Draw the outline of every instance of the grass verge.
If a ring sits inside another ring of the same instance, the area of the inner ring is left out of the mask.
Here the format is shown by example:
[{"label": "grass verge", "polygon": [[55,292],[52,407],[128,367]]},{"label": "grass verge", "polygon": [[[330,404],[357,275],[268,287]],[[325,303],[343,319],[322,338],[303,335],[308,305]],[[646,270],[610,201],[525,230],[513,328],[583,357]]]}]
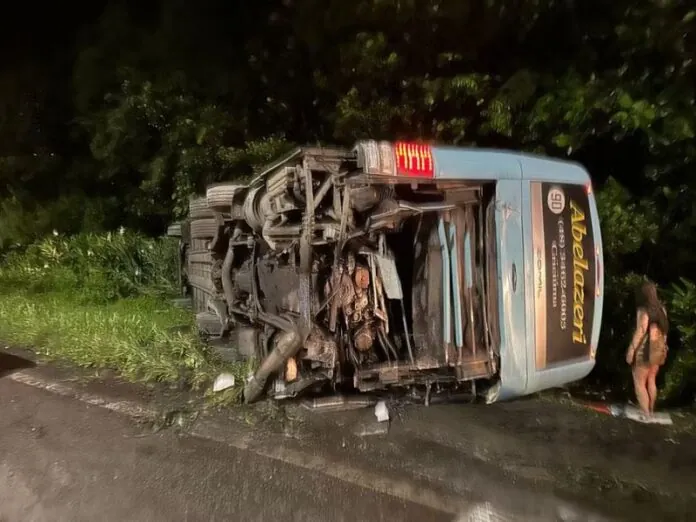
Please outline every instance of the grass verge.
[{"label": "grass verge", "polygon": [[56,233],[28,246],[6,254],[0,263],[0,340],[31,349],[43,357],[68,361],[81,367],[106,368],[117,371],[124,379],[131,381],[186,383],[197,389],[208,383],[222,370],[235,374],[237,387],[214,395],[214,403],[227,404],[239,400],[241,387],[249,370],[248,365],[224,365],[209,355],[197,334],[192,312],[171,305],[168,298],[176,294],[178,244],[170,238],[152,239],[125,231],[114,233],[63,236]]},{"label": "grass verge", "polygon": [[0,339],[15,344],[30,347],[40,355],[53,359],[63,359],[82,367],[110,368],[116,370],[127,380],[175,382],[184,379],[195,387],[207,382],[218,368],[206,355],[204,346],[192,332],[190,312],[176,308],[156,297],[138,297],[122,299],[106,304],[81,304],[75,296],[58,292],[37,294],[33,293],[14,292],[0,294]]}]

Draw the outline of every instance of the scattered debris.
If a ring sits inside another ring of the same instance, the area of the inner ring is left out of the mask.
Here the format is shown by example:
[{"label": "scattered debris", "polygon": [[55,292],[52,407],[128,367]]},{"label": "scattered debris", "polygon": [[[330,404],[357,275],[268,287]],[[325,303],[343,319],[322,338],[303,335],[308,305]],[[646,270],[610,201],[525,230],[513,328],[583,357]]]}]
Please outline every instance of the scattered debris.
[{"label": "scattered debris", "polygon": [[153,421],[150,428],[151,433],[158,433],[163,430],[169,428],[174,428],[182,430],[188,429],[197,419],[200,413],[196,411],[176,410],[161,412],[158,418]]},{"label": "scattered debris", "polygon": [[600,413],[612,415],[612,405],[600,402],[586,402],[582,404],[588,408]]},{"label": "scattered debris", "polygon": [[597,412],[610,415],[619,418],[624,418],[643,423],[649,424],[672,425],[673,422],[669,413],[665,412],[657,412],[649,416],[644,414],[641,410],[630,404],[608,404],[600,402],[583,402],[582,405]]},{"label": "scattered debris", "polygon": [[227,373],[220,373],[216,378],[213,385],[213,392],[219,392],[232,387],[235,385],[235,378],[233,374]]},{"label": "scattered debris", "polygon": [[322,412],[328,412],[345,411],[366,408],[374,405],[376,401],[370,397],[358,396],[347,396],[337,395],[339,396],[323,397],[306,400],[302,402],[303,407],[310,410]]},{"label": "scattered debris", "polygon": [[616,405],[612,412],[613,416],[622,417],[639,422],[649,424],[672,425],[673,422],[669,413],[665,412],[656,412],[651,415],[646,415],[636,407],[629,405],[624,406],[623,409],[620,405]]},{"label": "scattered debris", "polygon": [[379,401],[375,407],[375,416],[377,417],[377,421],[381,423],[381,422],[385,422],[389,421],[389,412],[386,405],[385,401]]}]

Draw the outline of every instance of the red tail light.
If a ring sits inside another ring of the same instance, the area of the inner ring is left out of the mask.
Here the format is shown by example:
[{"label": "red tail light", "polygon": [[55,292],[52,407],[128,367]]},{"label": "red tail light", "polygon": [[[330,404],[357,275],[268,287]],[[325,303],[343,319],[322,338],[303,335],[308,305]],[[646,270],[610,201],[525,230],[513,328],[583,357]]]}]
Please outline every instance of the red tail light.
[{"label": "red tail light", "polygon": [[365,140],[357,143],[354,149],[357,153],[358,165],[366,174],[386,176],[400,176],[426,178],[434,178],[434,163],[431,146],[427,145],[408,142],[399,142],[393,143],[385,141],[378,142],[374,140]]},{"label": "red tail light", "polygon": [[394,145],[394,151],[396,163],[396,169],[398,174],[408,176],[432,178],[434,175],[434,168],[431,148],[427,145],[405,142],[396,142]]}]

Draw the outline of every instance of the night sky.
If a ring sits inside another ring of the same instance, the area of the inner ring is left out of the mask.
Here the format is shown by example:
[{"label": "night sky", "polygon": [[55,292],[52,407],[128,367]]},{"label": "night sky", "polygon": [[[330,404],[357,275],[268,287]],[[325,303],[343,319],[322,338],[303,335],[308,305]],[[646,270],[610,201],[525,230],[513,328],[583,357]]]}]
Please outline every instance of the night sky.
[{"label": "night sky", "polygon": [[157,12],[159,2],[140,2],[132,0],[111,1],[98,0],[89,2],[53,2],[25,1],[14,4],[11,10],[5,12],[0,23],[0,55],[2,68],[29,59],[46,59],[60,52],[72,49],[80,36],[81,31],[90,24],[96,21],[107,5],[118,3],[128,6],[129,12],[138,17],[149,17]]}]

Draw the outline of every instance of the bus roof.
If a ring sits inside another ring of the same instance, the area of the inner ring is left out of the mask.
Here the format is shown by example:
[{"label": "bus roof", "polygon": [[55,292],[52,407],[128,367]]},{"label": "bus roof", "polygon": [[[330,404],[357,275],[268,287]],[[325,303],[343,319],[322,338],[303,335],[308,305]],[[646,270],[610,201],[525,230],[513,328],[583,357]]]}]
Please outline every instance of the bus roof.
[{"label": "bus roof", "polygon": [[[466,180],[525,179],[583,184],[590,182],[590,176],[583,166],[578,163],[569,160],[510,150],[442,145],[433,144],[429,146],[432,153],[434,171],[430,176],[439,179]],[[257,174],[252,182],[261,180],[269,172],[294,159],[306,154],[321,156],[326,155],[333,156],[350,155],[349,150],[321,147],[298,147],[284,156],[277,159]]]},{"label": "bus roof", "polygon": [[473,179],[488,178],[492,175],[499,179],[527,179],[552,180],[569,182],[584,183],[588,182],[590,178],[588,173],[583,166],[576,162],[533,154],[507,150],[445,146],[433,146],[432,150],[436,166],[436,178]]}]

